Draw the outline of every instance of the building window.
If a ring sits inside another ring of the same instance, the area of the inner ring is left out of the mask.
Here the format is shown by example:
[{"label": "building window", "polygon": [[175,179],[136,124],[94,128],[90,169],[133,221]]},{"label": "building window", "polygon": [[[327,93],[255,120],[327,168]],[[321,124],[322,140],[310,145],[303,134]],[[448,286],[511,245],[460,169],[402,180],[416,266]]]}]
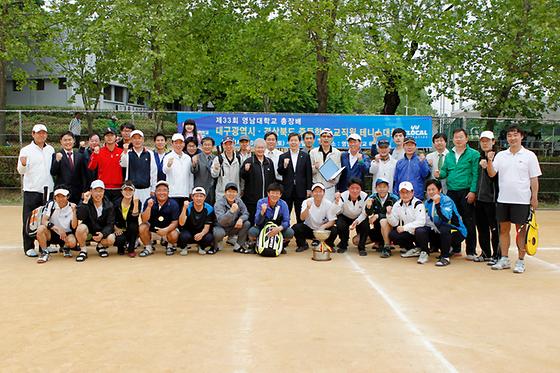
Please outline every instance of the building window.
[{"label": "building window", "polygon": [[45,88],[45,80],[43,79],[37,79],[36,82],[36,90],[41,91],[43,91]]},{"label": "building window", "polygon": [[110,86],[106,86],[103,90],[103,94],[104,100],[111,101],[112,99],[112,87]]},{"label": "building window", "polygon": [[123,102],[124,104],[124,89],[123,87],[115,86],[114,88],[115,92],[114,97],[114,101],[119,102]]},{"label": "building window", "polygon": [[138,97],[137,102],[138,105],[142,105],[143,107],[145,100],[144,102],[144,98],[142,97]]},{"label": "building window", "polygon": [[12,80],[12,90],[15,92],[21,92],[22,90],[22,89],[18,87],[18,84],[16,80]]},{"label": "building window", "polygon": [[67,88],[67,79],[65,78],[59,78],[58,81],[58,89],[61,90],[66,90]]}]

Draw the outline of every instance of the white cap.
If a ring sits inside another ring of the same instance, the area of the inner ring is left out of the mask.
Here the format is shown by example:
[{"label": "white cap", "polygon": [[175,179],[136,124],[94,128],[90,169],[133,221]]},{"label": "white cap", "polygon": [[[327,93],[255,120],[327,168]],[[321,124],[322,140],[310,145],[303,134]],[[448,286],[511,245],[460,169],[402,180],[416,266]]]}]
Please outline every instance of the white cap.
[{"label": "white cap", "polygon": [[320,135],[320,136],[324,134],[327,134],[331,136],[332,138],[333,134],[332,132],[329,128],[325,128],[321,130]]},{"label": "white cap", "polygon": [[493,132],[491,131],[483,131],[480,135],[479,137],[480,139],[485,138],[491,139],[491,140],[495,138]]},{"label": "white cap", "polygon": [[192,193],[193,195],[198,193],[203,194],[206,196],[206,192],[204,188],[202,187],[197,187],[193,188],[191,195]]},{"label": "white cap", "polygon": [[316,183],[312,185],[311,189],[312,191],[317,187],[321,188],[321,189],[325,190],[325,186],[321,183]]},{"label": "white cap", "polygon": [[66,189],[60,188],[55,190],[53,195],[55,196],[60,194],[64,196],[68,196],[69,195],[69,191]]},{"label": "white cap", "polygon": [[144,137],[144,135],[142,131],[138,130],[133,130],[130,135],[130,137],[133,137],[135,135],[140,135],[143,139]]},{"label": "white cap", "polygon": [[105,189],[105,185],[103,181],[98,179],[92,182],[90,187],[92,188],[90,189],[100,188]]},{"label": "white cap", "polygon": [[48,132],[47,127],[43,124],[37,124],[33,126],[32,132],[36,133],[42,131]]},{"label": "white cap", "polygon": [[185,140],[183,135],[179,133],[174,133],[176,134],[173,134],[172,138],[172,142],[175,141],[180,140],[184,142]]},{"label": "white cap", "polygon": [[168,182],[164,180],[161,180],[157,182],[155,186],[156,189],[158,186],[163,185],[167,186],[167,188],[169,188],[169,184]]},{"label": "white cap", "polygon": [[356,133],[353,133],[348,136],[348,140],[353,139],[361,142],[362,140],[360,135]]},{"label": "white cap", "polygon": [[410,182],[406,181],[399,183],[399,191],[404,189],[409,191],[413,191],[413,186]]}]

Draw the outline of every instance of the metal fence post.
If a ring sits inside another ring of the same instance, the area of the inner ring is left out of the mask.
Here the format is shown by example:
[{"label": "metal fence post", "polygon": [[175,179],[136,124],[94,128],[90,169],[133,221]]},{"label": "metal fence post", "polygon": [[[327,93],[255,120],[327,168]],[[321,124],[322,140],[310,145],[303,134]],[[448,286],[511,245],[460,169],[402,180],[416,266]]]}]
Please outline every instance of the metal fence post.
[{"label": "metal fence post", "polygon": [[19,112],[18,110],[19,126],[19,142],[20,146],[22,146],[23,140],[23,132],[22,125],[23,127],[22,120],[22,114],[21,109]]}]

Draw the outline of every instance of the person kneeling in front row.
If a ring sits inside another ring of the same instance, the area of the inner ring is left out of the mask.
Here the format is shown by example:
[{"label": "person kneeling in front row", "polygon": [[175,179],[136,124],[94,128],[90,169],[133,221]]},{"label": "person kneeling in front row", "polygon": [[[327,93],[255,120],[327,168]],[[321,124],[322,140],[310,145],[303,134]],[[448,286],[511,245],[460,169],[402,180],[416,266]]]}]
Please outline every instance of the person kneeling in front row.
[{"label": "person kneeling in front row", "polygon": [[390,240],[395,244],[401,246],[402,258],[416,257],[420,256],[421,250],[417,247],[418,245],[418,238],[416,234],[418,228],[425,226],[426,222],[426,214],[423,203],[418,198],[414,197],[414,191],[413,186],[410,182],[406,181],[399,184],[399,191],[400,199],[392,206],[387,207],[387,221],[393,228],[389,235]]},{"label": "person kneeling in front row", "polygon": [[115,218],[113,205],[105,196],[105,186],[102,180],[96,180],[91,183],[91,191],[84,193],[82,202],[77,209],[77,218],[83,222],[76,228],[76,238],[81,249],[75,261],[82,262],[88,258],[86,243],[87,238],[91,233],[91,240],[97,243],[96,249],[100,257],[104,258],[109,255],[107,248],[115,243],[115,236],[113,232]]},{"label": "person kneeling in front row", "polygon": [[213,246],[214,240],[211,228],[214,221],[214,211],[212,206],[205,202],[206,196],[206,190],[202,187],[194,187],[191,194],[192,202],[185,201],[179,219],[179,235],[178,246],[181,250],[180,255],[188,255],[188,245],[193,244],[198,245],[198,253],[202,255],[207,254],[215,254],[216,250]]},{"label": "person kneeling in front row", "polygon": [[294,231],[290,227],[290,215],[287,203],[281,199],[283,188],[281,184],[275,182],[270,184],[267,189],[267,193],[268,197],[259,199],[257,203],[255,217],[255,225],[249,229],[248,235],[251,242],[251,247],[245,252],[249,254],[255,253],[255,247],[256,240],[264,226],[269,222],[272,222],[278,226],[268,232],[268,236],[274,236],[282,232],[284,242],[283,246],[282,253],[286,255],[286,248],[294,235]]},{"label": "person kneeling in front row", "polygon": [[297,244],[296,252],[301,252],[308,249],[307,239],[314,239],[313,230],[329,230],[330,234],[325,243],[334,249],[334,242],[337,236],[335,207],[333,203],[324,198],[325,194],[325,188],[323,184],[319,183],[315,183],[312,187],[312,197],[305,200],[302,206],[301,216],[302,222],[293,226]]},{"label": "person kneeling in front row", "polygon": [[158,237],[168,242],[166,250],[166,255],[173,255],[176,250],[174,246],[177,242],[179,235],[176,229],[180,212],[179,204],[173,199],[169,198],[169,185],[167,181],[157,181],[155,195],[146,200],[144,204],[144,209],[141,215],[142,223],[139,228],[140,239],[144,245],[144,249],[138,256],[143,257],[153,254],[152,237],[157,240]]},{"label": "person kneeling in front row", "polygon": [[63,186],[59,186],[54,192],[54,200],[47,205],[46,213],[43,217],[42,223],[38,228],[36,237],[39,244],[39,256],[36,263],[44,263],[48,261],[51,253],[47,246],[53,244],[58,244],[64,253],[64,257],[73,257],[69,250],[76,247],[77,243],[74,232],[78,224],[76,213],[76,205],[69,202],[69,190]]},{"label": "person kneeling in front row", "polygon": [[126,250],[131,258],[136,256],[135,249],[136,244],[139,234],[139,217],[141,209],[141,203],[138,197],[134,197],[136,189],[132,181],[126,180],[121,188],[122,198],[115,201],[115,227],[114,231],[116,236],[115,243],[118,255],[124,255]]},{"label": "person kneeling in front row", "polygon": [[428,260],[429,255],[428,244],[430,244],[432,251],[439,249],[440,253],[439,259],[436,263],[436,266],[446,266],[450,264],[451,248],[458,247],[468,234],[465,226],[455,204],[451,198],[446,195],[441,193],[442,186],[440,181],[434,179],[426,181],[427,200],[424,202],[428,216],[427,225],[416,229],[416,236],[418,245],[421,251],[420,257],[418,259],[418,264],[425,264]]},{"label": "person kneeling in front row", "polygon": [[216,223],[213,229],[214,241],[214,247],[219,250],[219,246],[226,235],[228,236],[228,243],[234,244],[233,251],[237,253],[246,253],[247,249],[246,242],[248,231],[250,227],[249,216],[248,210],[239,196],[237,184],[230,182],[225,185],[225,192],[224,196],[218,198],[214,207],[216,219]]}]

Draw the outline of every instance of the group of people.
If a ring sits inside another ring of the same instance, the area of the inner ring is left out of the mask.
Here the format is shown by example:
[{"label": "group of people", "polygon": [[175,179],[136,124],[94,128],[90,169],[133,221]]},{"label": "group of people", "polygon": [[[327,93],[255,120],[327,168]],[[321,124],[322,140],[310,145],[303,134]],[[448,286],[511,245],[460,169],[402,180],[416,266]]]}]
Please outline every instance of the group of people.
[{"label": "group of people", "polygon": [[[399,127],[392,132],[392,138],[378,137],[368,156],[362,149],[362,138],[356,133],[348,135],[348,151],[341,151],[332,146],[333,134],[327,127],[321,130],[316,148],[314,132],[288,134],[289,149],[283,152],[277,148],[278,134],[270,132],[250,143],[248,136],[241,136],[237,150],[233,138],[225,135],[217,148],[215,139],[199,134],[193,119],[182,123],[182,131],[171,135],[169,151],[167,135],[159,133],[154,136],[155,149],[147,149],[142,132],[128,122],[120,126],[120,137],[111,125],[103,133],[103,147],[99,134],[93,134],[76,146],[75,133],[68,131],[60,136],[60,151],[46,143],[48,132],[46,125],[36,124],[32,132],[33,141],[21,149],[17,169],[23,177],[23,240],[25,253],[43,263],[49,260],[53,245],[59,245],[64,256],[72,258],[72,251],[77,251],[76,261],[85,261],[88,256],[87,246],[93,244],[99,256],[107,257],[111,246],[116,246],[118,254],[145,257],[151,255],[158,240],[167,255],[187,255],[190,249],[202,254],[214,254],[225,247],[224,238],[239,253],[254,253],[257,238],[269,223],[275,223],[265,234],[271,236],[282,235],[284,252],[294,236],[298,252],[306,251],[315,230],[330,230],[326,244],[340,253],[347,251],[352,231],[356,231],[352,241],[361,256],[367,255],[366,246],[372,244],[382,258],[389,258],[398,245],[403,258],[416,258],[419,264],[427,264],[431,253],[437,253],[436,266],[448,266],[453,256],[461,256],[461,243],[465,240],[467,260],[487,263],[495,270],[510,268],[509,252],[511,224],[517,231],[518,258],[514,273],[524,273],[526,224],[531,210],[538,207],[538,178],[541,174],[537,156],[520,145],[525,132],[514,125],[506,129],[508,148],[498,152],[492,131],[480,133],[478,151],[468,146],[468,134],[462,127],[453,131],[453,147],[448,149],[446,134],[438,133],[433,136],[433,152],[426,154],[417,150],[416,141]],[[43,191],[46,187],[51,198],[35,237],[31,237],[25,229],[31,211],[44,204]],[[330,159],[343,171],[327,180],[320,167]],[[373,176],[372,195],[365,193],[364,183],[368,174]],[[295,209],[295,224],[291,224],[291,211]],[[477,234],[481,252],[477,255]]]}]

